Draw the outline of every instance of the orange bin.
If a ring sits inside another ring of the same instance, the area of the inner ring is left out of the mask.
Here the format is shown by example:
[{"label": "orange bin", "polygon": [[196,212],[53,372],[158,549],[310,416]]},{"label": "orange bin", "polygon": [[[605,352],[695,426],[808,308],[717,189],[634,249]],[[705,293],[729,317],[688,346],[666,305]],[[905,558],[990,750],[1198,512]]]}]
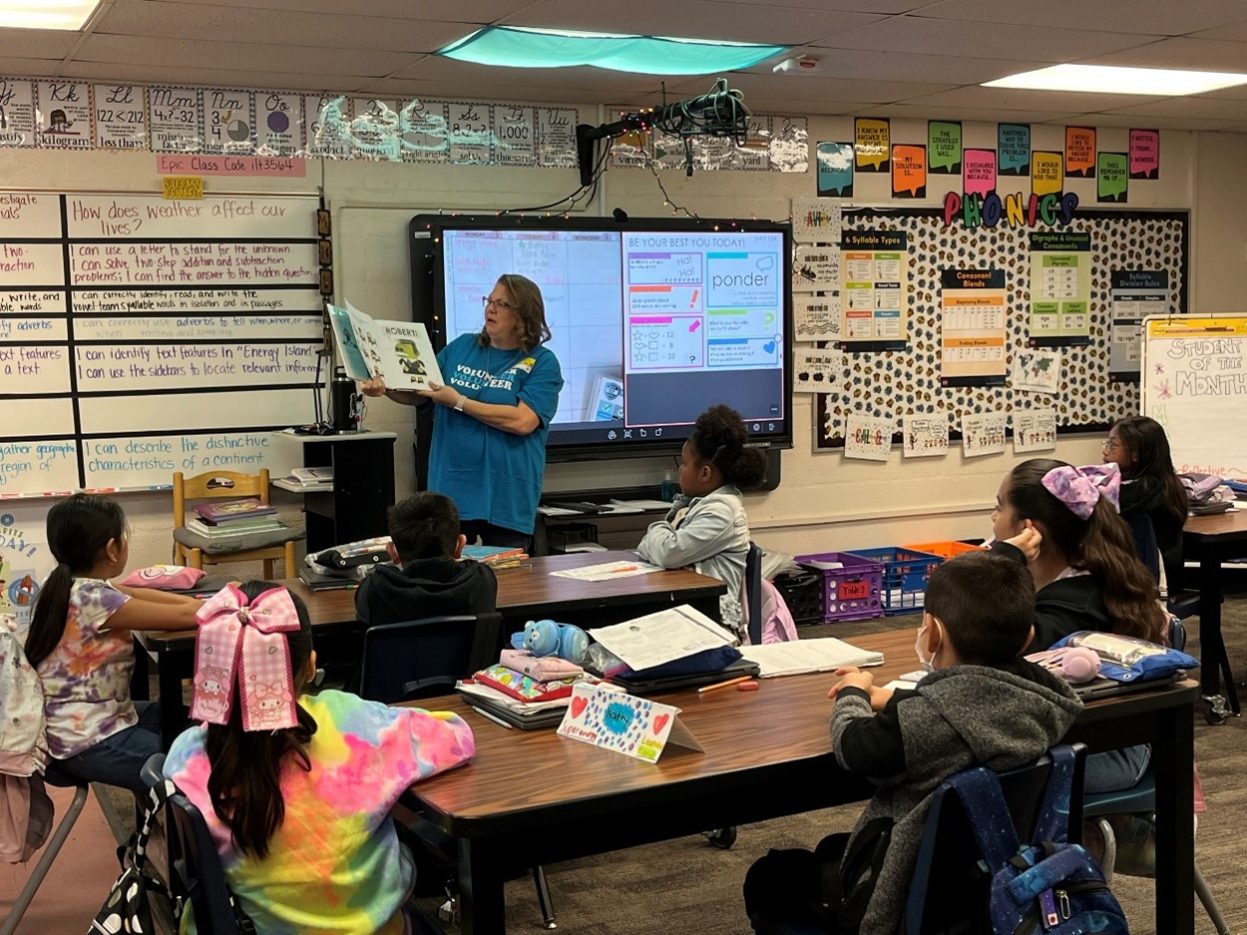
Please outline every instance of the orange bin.
[{"label": "orange bin", "polygon": [[902,549],[928,553],[939,556],[945,560],[966,552],[979,551],[982,547],[959,541],[948,540],[915,544],[906,544],[901,546]]}]

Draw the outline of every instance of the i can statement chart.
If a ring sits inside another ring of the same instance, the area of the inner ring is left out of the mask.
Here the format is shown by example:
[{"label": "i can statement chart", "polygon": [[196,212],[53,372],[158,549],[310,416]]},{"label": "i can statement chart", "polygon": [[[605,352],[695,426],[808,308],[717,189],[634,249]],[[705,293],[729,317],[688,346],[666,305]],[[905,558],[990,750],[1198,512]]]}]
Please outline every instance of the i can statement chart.
[{"label": "i can statement chart", "polygon": [[196,473],[214,468],[253,471],[266,464],[271,428],[310,421],[314,410],[313,386],[322,339],[314,196],[211,196],[198,201],[167,201],[156,195],[0,192],[0,405],[6,431],[0,446],[0,497],[52,495],[79,488],[128,489],[169,485],[174,470]]}]

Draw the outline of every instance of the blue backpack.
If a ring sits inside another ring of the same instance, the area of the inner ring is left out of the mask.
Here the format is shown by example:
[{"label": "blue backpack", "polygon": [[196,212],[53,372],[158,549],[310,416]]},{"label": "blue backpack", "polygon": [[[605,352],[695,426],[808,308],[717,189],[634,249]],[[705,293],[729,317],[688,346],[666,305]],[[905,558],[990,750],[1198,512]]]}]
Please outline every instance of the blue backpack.
[{"label": "blue backpack", "polygon": [[1067,843],[1066,838],[1076,756],[1069,746],[1058,746],[1049,753],[1053,762],[1031,843],[1020,844],[996,773],[983,768],[968,770],[950,777],[947,784],[957,793],[992,878],[990,907],[993,935],[1129,935],[1125,915],[1092,857],[1080,846]]}]

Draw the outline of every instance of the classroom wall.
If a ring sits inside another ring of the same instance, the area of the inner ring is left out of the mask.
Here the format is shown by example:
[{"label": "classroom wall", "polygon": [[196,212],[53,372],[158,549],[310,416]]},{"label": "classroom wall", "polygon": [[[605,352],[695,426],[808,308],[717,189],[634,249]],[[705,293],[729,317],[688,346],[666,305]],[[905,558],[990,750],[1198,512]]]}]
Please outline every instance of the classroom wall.
[{"label": "classroom wall", "polygon": [[[782,484],[776,492],[747,498],[751,524],[762,545],[793,553],[988,534],[988,514],[999,480],[1017,460],[1010,453],[964,460],[957,449],[945,458],[902,461],[898,453],[886,464],[847,461],[838,453],[811,453],[813,396],[795,397],[795,448],[783,453]],[[544,203],[572,191],[579,184],[572,170],[395,165],[384,162],[310,162],[308,179],[207,179],[209,191],[310,191],[322,184],[334,215],[335,274],[339,300],[346,298],[378,317],[407,318],[410,314],[406,225],[413,214],[440,209],[469,212]],[[1240,209],[1247,186],[1238,170],[1244,139],[1238,135],[1163,131],[1161,179],[1130,184],[1129,208],[1193,209],[1194,217],[1192,291],[1197,312],[1238,307],[1247,255],[1247,221]],[[790,198],[815,195],[813,145],[820,140],[852,140],[852,119],[810,117],[811,169],[803,175],[772,172],[698,172],[689,180],[676,170],[663,173],[671,199],[703,215],[788,218]],[[154,157],[151,153],[58,153],[0,150],[0,174],[5,186],[67,190],[159,190]],[[562,490],[658,483],[671,461],[667,458],[550,466],[546,488]],[[133,494],[123,500],[133,528],[132,553],[135,564],[169,560],[169,495]],[[593,214],[620,206],[634,216],[660,216],[667,210],[652,174],[642,169],[613,168],[605,174]],[[366,427],[397,432],[396,473],[399,495],[412,489],[411,413],[387,400],[369,400]],[[1099,460],[1099,437],[1062,437],[1054,456],[1077,462]],[[888,177],[858,174],[855,205],[888,203]],[[892,142],[925,142],[926,121],[892,120]],[[930,176],[926,202],[906,202],[911,206],[941,204],[944,192],[960,187],[960,176]],[[1032,125],[1032,148],[1060,150],[1063,144],[1063,127]],[[995,147],[995,124],[964,124],[966,147]],[[1125,149],[1125,128],[1100,128],[1100,149]],[[1069,180],[1085,206],[1094,207],[1094,181]],[[298,498],[278,492],[277,503],[297,519]],[[583,107],[580,119],[594,121],[596,108]],[[1030,190],[1024,178],[1016,190]]]}]

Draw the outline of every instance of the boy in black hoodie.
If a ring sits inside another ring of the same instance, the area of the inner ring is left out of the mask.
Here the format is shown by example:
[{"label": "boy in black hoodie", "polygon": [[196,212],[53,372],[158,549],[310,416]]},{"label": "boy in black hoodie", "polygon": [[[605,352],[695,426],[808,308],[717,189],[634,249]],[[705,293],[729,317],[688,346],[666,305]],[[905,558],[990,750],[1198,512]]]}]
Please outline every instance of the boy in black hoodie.
[{"label": "boy in black hoodie", "polygon": [[[877,788],[851,835],[831,835],[815,851],[772,851],[752,866],[745,881],[745,905],[756,933],[782,930],[823,931],[840,935],[888,935],[898,929],[932,791],[948,776],[975,765],[1006,771],[1032,761],[1061,739],[1083,706],[1073,691],[1059,678],[1018,656],[1032,636],[1034,587],[1025,566],[986,552],[972,552],[953,558],[933,571],[927,585],[924,614],[914,651],[927,674],[913,691],[875,687],[871,673],[853,668],[837,670],[842,679],[829,693],[836,700],[830,726],[835,754],[841,769],[869,778]],[[885,849],[874,881],[848,879],[841,857],[862,847]]]},{"label": "boy in black hoodie", "polygon": [[355,603],[358,620],[370,626],[441,616],[490,613],[496,609],[497,581],[492,569],[475,561],[458,561],[466,540],[461,533],[458,511],[451,500],[440,493],[423,492],[394,505],[388,512],[388,529],[392,541],[388,548],[395,565],[381,565],[362,582],[356,593]]}]

